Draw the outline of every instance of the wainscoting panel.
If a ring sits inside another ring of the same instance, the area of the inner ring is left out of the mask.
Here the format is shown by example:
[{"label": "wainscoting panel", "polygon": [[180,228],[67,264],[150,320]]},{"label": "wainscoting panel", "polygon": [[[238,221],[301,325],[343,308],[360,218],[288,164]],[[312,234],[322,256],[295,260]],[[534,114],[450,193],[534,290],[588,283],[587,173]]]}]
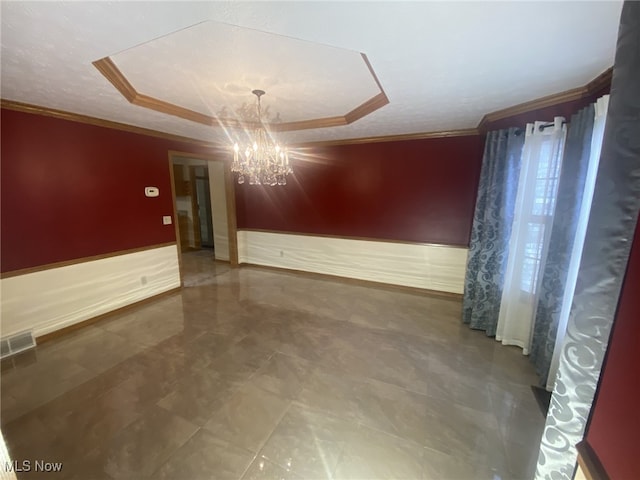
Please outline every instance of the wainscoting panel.
[{"label": "wainscoting panel", "polygon": [[32,330],[35,337],[40,336],[128,305],[180,286],[177,245],[171,245],[158,248],[29,273],[0,280],[1,292],[1,331],[3,337],[27,330]]},{"label": "wainscoting panel", "polygon": [[384,283],[462,294],[463,290],[467,253],[467,248],[448,246],[349,239],[245,230],[238,230],[239,262],[305,271]]}]

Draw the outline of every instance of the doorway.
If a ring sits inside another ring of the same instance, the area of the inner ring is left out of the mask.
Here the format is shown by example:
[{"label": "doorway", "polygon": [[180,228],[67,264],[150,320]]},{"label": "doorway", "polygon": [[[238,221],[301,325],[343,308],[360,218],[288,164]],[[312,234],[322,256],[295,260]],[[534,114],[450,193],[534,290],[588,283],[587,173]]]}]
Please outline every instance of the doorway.
[{"label": "doorway", "polygon": [[195,187],[193,196],[194,214],[197,212],[197,224],[199,231],[194,233],[199,237],[201,249],[212,249],[215,255],[214,237],[209,178],[208,166],[204,166],[189,166],[191,178]]},{"label": "doorway", "polygon": [[215,253],[212,212],[208,168],[205,161],[194,159],[175,158],[172,165],[175,196],[174,200],[178,224],[180,249],[182,253],[208,249]]},{"label": "doorway", "polygon": [[225,162],[206,156],[177,152],[169,152],[169,161],[172,180],[172,189],[176,235],[181,279],[183,285],[192,285],[196,279],[199,284],[205,276],[214,274],[219,270],[238,265],[235,205],[232,177],[228,166]]}]

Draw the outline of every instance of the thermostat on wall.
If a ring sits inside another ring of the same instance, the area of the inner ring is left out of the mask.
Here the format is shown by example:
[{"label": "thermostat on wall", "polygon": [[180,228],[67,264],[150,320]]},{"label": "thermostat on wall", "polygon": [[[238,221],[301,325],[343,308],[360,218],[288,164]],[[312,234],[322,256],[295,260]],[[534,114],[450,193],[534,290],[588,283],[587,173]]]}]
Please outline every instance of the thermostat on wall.
[{"label": "thermostat on wall", "polygon": [[145,187],[145,196],[148,197],[158,197],[159,195],[159,188],[155,187]]}]

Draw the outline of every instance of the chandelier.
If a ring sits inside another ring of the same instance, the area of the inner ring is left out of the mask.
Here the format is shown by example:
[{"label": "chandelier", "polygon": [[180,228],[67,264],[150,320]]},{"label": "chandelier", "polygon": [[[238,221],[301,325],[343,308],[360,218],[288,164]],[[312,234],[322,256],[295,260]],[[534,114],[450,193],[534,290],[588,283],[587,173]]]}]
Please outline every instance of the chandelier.
[{"label": "chandelier", "polygon": [[238,174],[238,183],[243,184],[248,179],[249,185],[286,185],[286,176],[293,172],[289,162],[287,148],[280,145],[271,137],[264,126],[261,116],[261,97],[266,92],[262,90],[253,90],[252,92],[257,98],[257,128],[252,132],[251,139],[243,152],[237,142],[234,146],[234,158],[231,170]]}]

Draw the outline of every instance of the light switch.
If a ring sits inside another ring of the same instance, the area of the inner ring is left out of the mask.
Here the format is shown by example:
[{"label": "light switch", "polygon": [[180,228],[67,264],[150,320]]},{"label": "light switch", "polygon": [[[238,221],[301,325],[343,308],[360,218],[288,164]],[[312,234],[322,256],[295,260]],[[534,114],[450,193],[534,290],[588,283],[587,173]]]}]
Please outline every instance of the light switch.
[{"label": "light switch", "polygon": [[163,216],[163,225],[168,225],[172,224],[172,217],[170,216]]}]

